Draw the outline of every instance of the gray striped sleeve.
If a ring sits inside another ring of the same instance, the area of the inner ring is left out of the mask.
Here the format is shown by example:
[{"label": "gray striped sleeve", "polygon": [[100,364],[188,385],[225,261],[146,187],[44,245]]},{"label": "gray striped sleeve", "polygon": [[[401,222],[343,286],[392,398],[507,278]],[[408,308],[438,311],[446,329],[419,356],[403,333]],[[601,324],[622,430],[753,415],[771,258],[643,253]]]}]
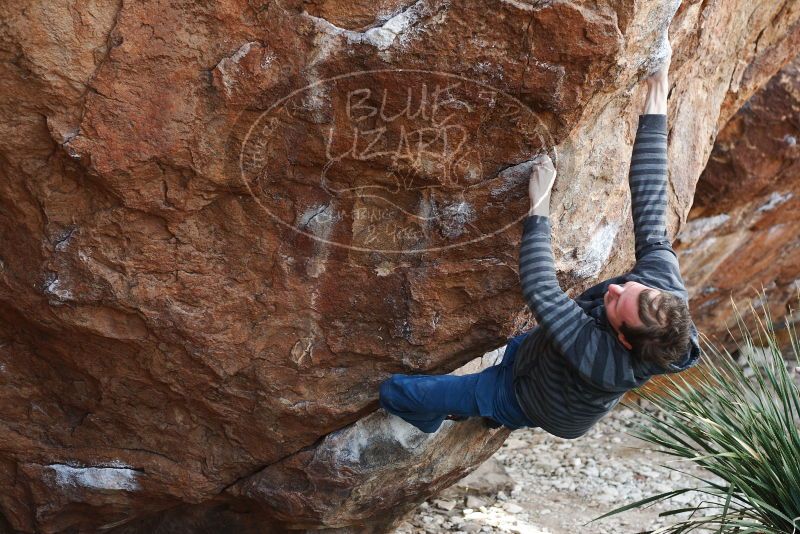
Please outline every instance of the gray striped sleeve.
[{"label": "gray striped sleeve", "polygon": [[668,198],[667,119],[665,114],[645,114],[640,115],[633,149],[629,174],[629,180],[635,240],[635,256],[637,260],[652,250],[663,249],[671,249],[671,243],[666,232],[666,213]]},{"label": "gray striped sleeve", "polygon": [[519,261],[522,292],[527,304],[537,321],[562,355],[586,380],[601,388],[611,391],[629,389],[637,385],[630,363],[628,352],[614,346],[614,339],[598,326],[592,317],[585,313],[581,307],[561,290],[556,276],[551,246],[551,231],[549,217],[533,215],[524,219]]}]

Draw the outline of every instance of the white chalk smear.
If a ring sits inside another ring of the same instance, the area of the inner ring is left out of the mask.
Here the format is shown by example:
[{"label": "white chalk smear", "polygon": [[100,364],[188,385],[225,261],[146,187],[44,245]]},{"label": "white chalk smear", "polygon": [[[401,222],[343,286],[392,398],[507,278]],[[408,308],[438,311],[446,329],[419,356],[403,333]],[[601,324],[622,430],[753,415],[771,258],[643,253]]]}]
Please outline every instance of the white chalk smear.
[{"label": "white chalk smear", "polygon": [[75,467],[63,464],[51,464],[47,466],[54,471],[57,483],[62,486],[78,486],[93,489],[134,491],[140,489],[136,477],[138,473],[129,466],[113,461],[110,466],[102,467]]},{"label": "white chalk smear", "polygon": [[693,242],[726,223],[731,217],[727,214],[723,213],[715,216],[700,218],[688,221],[686,225],[677,236],[682,242],[687,243]]},{"label": "white chalk smear", "polygon": [[588,278],[598,274],[605,264],[610,254],[619,229],[619,223],[609,223],[600,228],[592,237],[583,257],[578,260],[578,266],[574,269],[574,273],[581,278]]},{"label": "white chalk smear", "polygon": [[394,44],[395,40],[411,27],[419,18],[425,6],[424,0],[420,0],[413,5],[391,17],[381,25],[371,28],[364,32],[345,29],[335,25],[323,18],[314,16],[306,13],[305,15],[316,23],[318,28],[332,35],[339,35],[345,37],[350,44],[366,43],[384,51]]},{"label": "white chalk smear", "polygon": [[773,209],[777,206],[783,203],[789,199],[793,196],[793,192],[788,192],[782,195],[777,192],[772,192],[766,203],[757,208],[757,212],[762,213],[760,212],[769,211]]},{"label": "white chalk smear", "polygon": [[74,300],[74,296],[69,289],[63,288],[61,281],[56,277],[48,282],[45,288],[45,292],[56,297],[59,301]]}]

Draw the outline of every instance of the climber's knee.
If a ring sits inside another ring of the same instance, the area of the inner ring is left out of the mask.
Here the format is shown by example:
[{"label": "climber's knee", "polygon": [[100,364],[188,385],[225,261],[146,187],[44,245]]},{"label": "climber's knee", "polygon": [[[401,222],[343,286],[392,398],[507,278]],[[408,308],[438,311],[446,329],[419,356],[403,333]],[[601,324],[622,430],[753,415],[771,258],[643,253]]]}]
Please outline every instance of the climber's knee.
[{"label": "climber's knee", "polygon": [[390,378],[384,380],[379,387],[379,403],[382,408],[386,409],[386,400],[388,397],[390,385]]},{"label": "climber's knee", "polygon": [[394,413],[413,413],[426,412],[428,407],[426,402],[426,398],[432,385],[430,377],[421,375],[415,375],[393,374],[381,384],[379,392],[382,407]]},{"label": "climber's knee", "polygon": [[400,392],[400,387],[397,381],[398,374],[393,374],[379,385],[379,403],[384,410],[388,411],[393,407],[392,400],[395,399]]}]

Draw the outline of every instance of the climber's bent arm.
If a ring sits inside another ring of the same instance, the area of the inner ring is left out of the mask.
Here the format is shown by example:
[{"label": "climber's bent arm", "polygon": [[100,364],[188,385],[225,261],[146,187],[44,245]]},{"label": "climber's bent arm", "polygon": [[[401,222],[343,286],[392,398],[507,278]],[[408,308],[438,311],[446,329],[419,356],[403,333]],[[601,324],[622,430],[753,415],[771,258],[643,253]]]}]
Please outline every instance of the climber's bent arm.
[{"label": "climber's bent arm", "polygon": [[561,289],[556,276],[551,246],[551,230],[548,216],[530,215],[523,220],[523,233],[519,259],[521,284],[524,297],[535,318],[571,365],[589,381],[600,387],[610,390],[626,390],[637,385],[631,369],[628,352],[617,346],[617,341],[607,332],[598,327],[593,318],[584,312],[582,308],[565,294]]}]

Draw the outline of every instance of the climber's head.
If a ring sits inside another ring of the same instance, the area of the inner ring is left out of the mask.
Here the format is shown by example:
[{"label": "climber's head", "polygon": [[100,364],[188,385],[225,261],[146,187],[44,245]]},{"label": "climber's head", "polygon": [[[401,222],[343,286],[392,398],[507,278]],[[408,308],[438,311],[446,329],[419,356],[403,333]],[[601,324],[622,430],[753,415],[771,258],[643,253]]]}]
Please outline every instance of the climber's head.
[{"label": "climber's head", "polygon": [[608,322],[614,329],[621,343],[633,353],[635,357],[643,361],[652,361],[664,366],[669,363],[680,361],[689,345],[691,320],[687,303],[675,294],[646,286],[634,281],[629,281],[622,285],[610,284],[604,298],[605,309]]}]

